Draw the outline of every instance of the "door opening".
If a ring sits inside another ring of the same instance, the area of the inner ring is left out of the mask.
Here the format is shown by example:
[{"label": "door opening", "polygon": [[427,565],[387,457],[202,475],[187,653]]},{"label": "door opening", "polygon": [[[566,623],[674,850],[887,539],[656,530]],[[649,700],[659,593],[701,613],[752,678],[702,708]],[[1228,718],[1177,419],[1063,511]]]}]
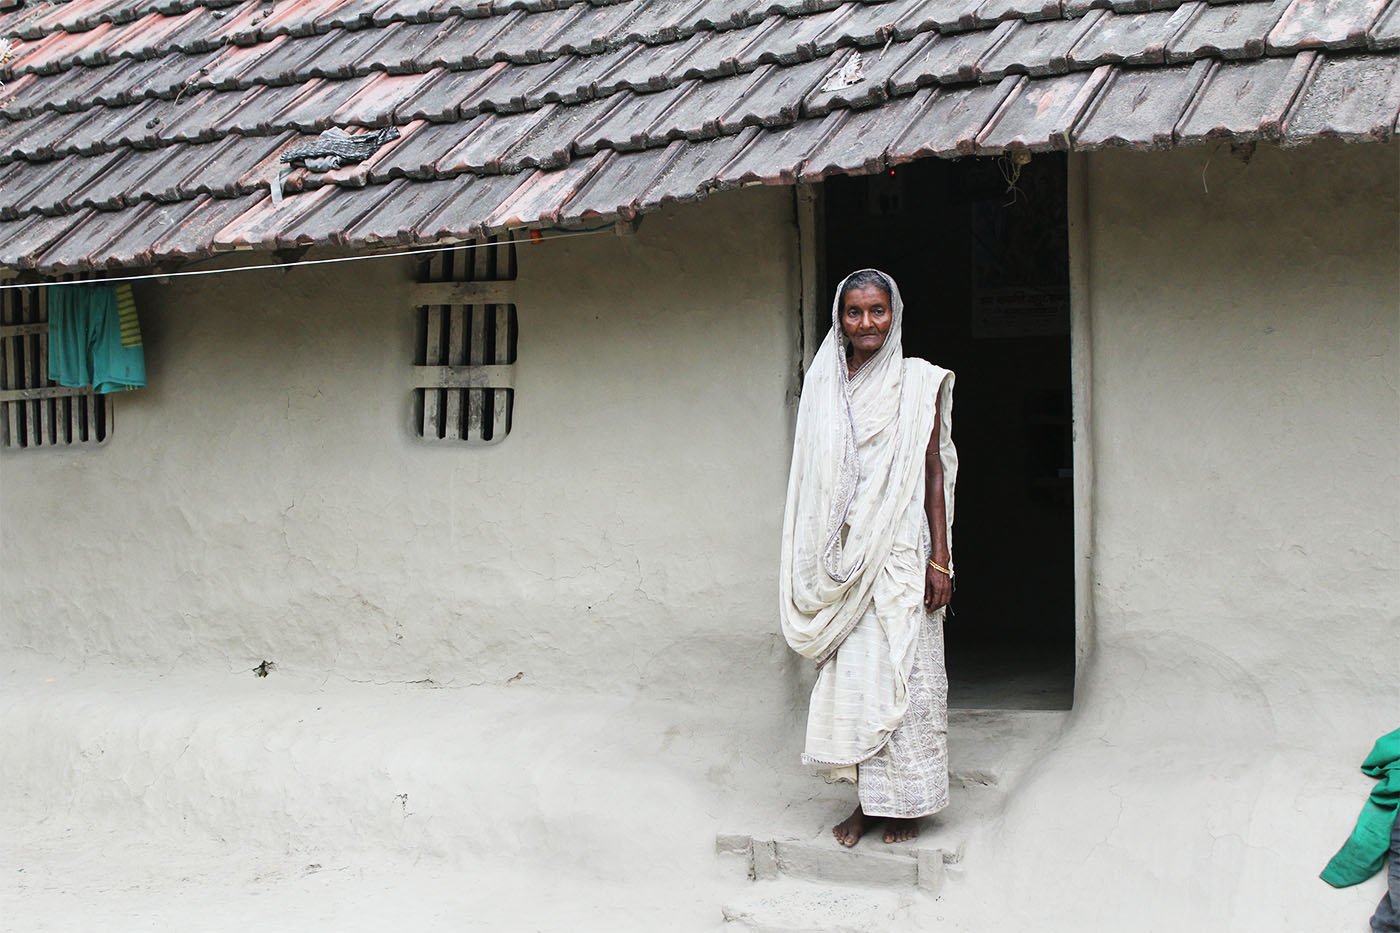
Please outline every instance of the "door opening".
[{"label": "door opening", "polygon": [[954,434],[960,457],[953,550],[959,579],[945,633],[952,707],[1069,709],[1073,693],[1075,635],[1067,186],[1067,161],[1062,154],[1038,154],[1028,162],[1007,158],[918,161],[881,175],[829,178],[824,185],[824,301],[819,304],[817,334],[827,331],[833,290],[845,273],[870,266],[893,275],[905,301],[904,351],[956,371]]}]

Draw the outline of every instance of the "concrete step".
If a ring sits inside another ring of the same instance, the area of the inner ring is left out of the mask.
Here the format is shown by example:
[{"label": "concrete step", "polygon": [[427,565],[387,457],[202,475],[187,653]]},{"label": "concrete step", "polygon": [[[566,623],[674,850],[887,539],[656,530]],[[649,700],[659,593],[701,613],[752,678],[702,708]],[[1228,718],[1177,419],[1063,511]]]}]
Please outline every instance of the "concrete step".
[{"label": "concrete step", "polygon": [[958,860],[958,852],[933,845],[886,845],[877,839],[867,839],[851,848],[843,848],[829,834],[808,839],[757,838],[743,834],[720,834],[716,841],[717,852],[726,862],[735,863],[754,880],[797,879],[840,885],[882,888],[915,888],[936,895],[943,887],[946,864]]},{"label": "concrete step", "polygon": [[723,906],[724,930],[745,930],[757,933],[883,933],[892,929],[907,911],[912,901],[911,895],[890,890],[865,890],[847,887],[834,887],[794,882],[761,884]]},{"label": "concrete step", "polygon": [[971,835],[1000,807],[1008,788],[1062,728],[1066,713],[1058,711],[1018,710],[956,710],[950,715],[950,804],[946,810],[922,821],[920,838],[910,843],[884,844],[877,829],[848,850],[835,842],[829,828],[847,815],[856,795],[850,785],[824,785],[815,776],[811,798],[789,803],[774,819],[750,828],[717,834],[716,849],[722,863],[754,880],[793,879],[838,885],[915,890],[936,896],[942,889],[950,867],[960,863]]}]

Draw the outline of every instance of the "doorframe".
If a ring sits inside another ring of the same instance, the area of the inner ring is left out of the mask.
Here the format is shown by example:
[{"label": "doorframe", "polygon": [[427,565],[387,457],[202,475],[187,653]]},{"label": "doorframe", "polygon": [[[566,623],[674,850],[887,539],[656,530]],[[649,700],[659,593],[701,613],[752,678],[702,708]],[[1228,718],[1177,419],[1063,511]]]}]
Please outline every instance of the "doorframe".
[{"label": "doorframe", "polygon": [[[1075,638],[1074,705],[1078,706],[1094,650],[1095,619],[1094,584],[1095,525],[1094,520],[1095,478],[1092,390],[1093,355],[1091,247],[1091,190],[1088,153],[1069,152],[1067,159],[1068,254],[1070,282],[1070,302],[1073,553]],[[798,290],[795,365],[797,382],[791,407],[795,423],[796,401],[806,371],[818,347],[820,321],[815,309],[821,301],[825,269],[825,212],[824,185],[801,183],[794,187],[794,206],[798,251]]]},{"label": "doorframe", "polygon": [[822,300],[822,283],[825,271],[825,208],[824,187],[820,184],[799,183],[795,187],[795,205],[798,245],[800,285],[798,347],[799,391],[801,381],[818,348],[820,339],[817,309]]},{"label": "doorframe", "polygon": [[1095,629],[1094,594],[1095,525],[1094,520],[1095,477],[1092,390],[1093,333],[1092,328],[1092,221],[1088,155],[1082,152],[1069,152],[1067,162],[1068,243],[1070,286],[1071,399],[1075,642],[1074,704],[1077,708],[1093,653]]}]

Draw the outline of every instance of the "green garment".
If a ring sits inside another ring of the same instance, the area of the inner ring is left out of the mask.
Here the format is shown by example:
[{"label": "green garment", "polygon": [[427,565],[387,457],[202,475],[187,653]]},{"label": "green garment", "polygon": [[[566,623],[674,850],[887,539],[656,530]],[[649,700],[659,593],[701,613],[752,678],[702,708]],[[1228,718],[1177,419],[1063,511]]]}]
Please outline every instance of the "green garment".
[{"label": "green garment", "polygon": [[1362,810],[1351,836],[1329,862],[1319,877],[1334,887],[1350,886],[1366,880],[1380,870],[1385,860],[1400,798],[1400,728],[1381,737],[1362,765],[1362,772],[1379,780]]},{"label": "green garment", "polygon": [[92,386],[97,393],[108,393],[144,387],[146,383],[144,352],[128,288],[124,293],[109,284],[48,285],[47,303],[49,328],[48,357],[49,377],[60,385],[68,387]]}]

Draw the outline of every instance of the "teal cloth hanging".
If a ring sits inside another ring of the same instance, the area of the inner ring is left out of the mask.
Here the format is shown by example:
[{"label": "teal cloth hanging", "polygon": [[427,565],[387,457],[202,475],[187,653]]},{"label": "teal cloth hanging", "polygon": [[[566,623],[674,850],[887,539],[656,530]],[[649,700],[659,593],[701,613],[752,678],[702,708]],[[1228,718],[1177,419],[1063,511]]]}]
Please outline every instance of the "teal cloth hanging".
[{"label": "teal cloth hanging", "polygon": [[92,386],[99,394],[146,387],[144,352],[137,329],[134,345],[130,345],[134,323],[134,308],[127,302],[126,340],[123,339],[123,323],[117,288],[107,284],[53,285],[46,287],[49,329],[48,350],[49,377],[63,386],[76,388]]}]

